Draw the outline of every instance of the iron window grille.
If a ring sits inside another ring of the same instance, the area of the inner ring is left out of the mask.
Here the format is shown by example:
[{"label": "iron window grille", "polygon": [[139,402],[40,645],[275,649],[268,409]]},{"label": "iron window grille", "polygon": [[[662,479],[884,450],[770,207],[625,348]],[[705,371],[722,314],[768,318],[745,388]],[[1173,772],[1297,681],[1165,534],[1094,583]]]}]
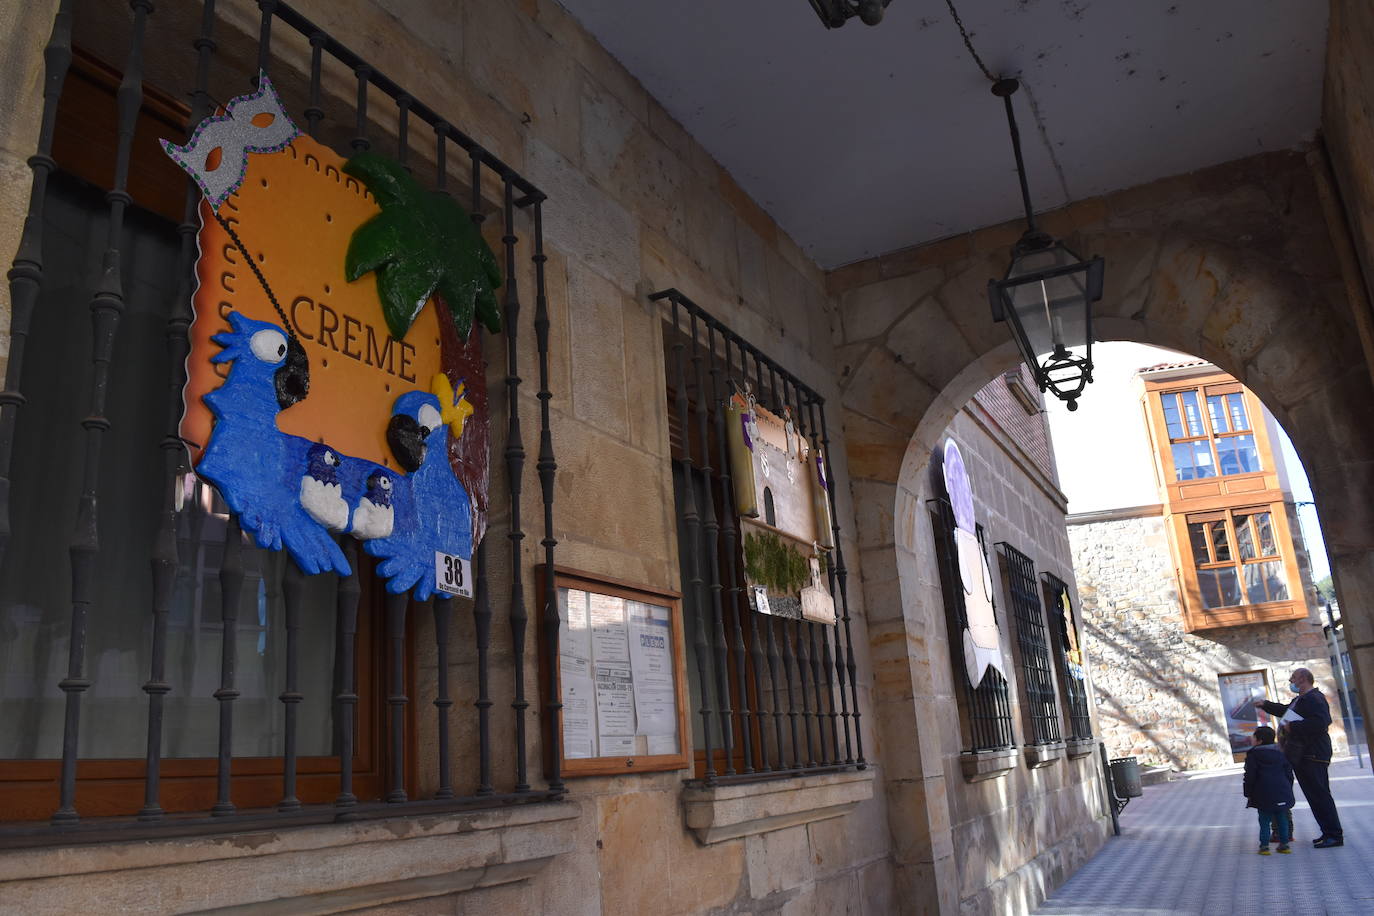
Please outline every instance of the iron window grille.
[{"label": "iron window grille", "polygon": [[[1083,646],[1081,634],[1070,635],[1069,627],[1077,624],[1060,613],[1051,613],[1050,618],[1059,622],[1050,628],[1058,647],[1061,679],[1066,697],[1068,729],[1068,737],[1074,739],[1092,739],[1093,733],[1087,691],[1085,665],[1081,662],[1075,663],[1070,655],[1071,645]],[[1055,608],[1062,607],[1062,601],[1069,596],[1068,586],[1057,577],[1043,572],[1042,577],[1049,606]],[[1076,663],[1079,667],[1078,671],[1073,670]]]},{"label": "iron window grille", "polygon": [[[997,669],[988,669],[977,687],[973,686],[968,676],[958,636],[968,627],[967,611],[955,544],[955,515],[948,499],[940,497],[928,501],[941,580],[953,667],[959,673],[954,677],[964,697],[961,712],[967,753],[1015,748],[1015,740],[1008,682]],[[986,557],[986,546],[981,523],[976,530],[979,547]]]},{"label": "iron window grille", "polygon": [[[152,0],[130,0],[127,39],[97,35],[125,49],[117,97],[118,139],[108,204],[103,280],[90,293],[92,383],[81,406],[83,472],[71,552],[67,671],[59,684],[65,706],[57,809],[50,828],[21,823],[0,828],[0,845],[85,842],[106,838],[115,826],[119,837],[221,831],[531,803],[559,798],[564,792],[557,755],[547,755],[543,788],[532,787],[527,759],[536,738],[527,728],[526,653],[528,626],[543,626],[542,651],[557,657],[558,617],[554,593],[553,485],[556,470],[550,425],[549,336],[542,226],[543,192],[443,117],[285,3],[261,0],[255,66],[242,55],[241,34],[225,44],[241,56],[218,55],[216,0],[204,0],[197,35],[181,34],[178,16],[158,24]],[[236,765],[232,734],[244,722],[235,712],[236,629],[245,597],[246,566],[263,558],[226,511],[217,586],[223,612],[221,668],[213,695],[218,707],[217,802],[206,814],[169,817],[163,806],[164,702],[190,686],[169,669],[166,648],[178,563],[178,531],[186,515],[175,486],[189,471],[178,433],[188,340],[199,192],[188,179],[175,271],[163,326],[153,329],[167,350],[165,435],[148,443],[146,461],[161,469],[163,504],[145,507],[152,538],[149,670],[145,684],[147,743],[141,777],[145,799],[136,824],[80,816],[76,799],[83,698],[97,680],[85,657],[88,627],[103,611],[97,563],[115,545],[98,512],[103,444],[111,440],[109,415],[119,408],[108,385],[128,289],[119,272],[126,220],[136,213],[127,185],[135,130],[145,93],[145,73],[169,71],[173,48],[191,48],[183,69],[195,75],[192,86],[160,87],[168,98],[190,97],[189,127],[214,110],[211,83],[243,91],[258,71],[273,71],[288,107],[302,100],[306,133],[358,151],[394,141],[396,156],[419,172],[433,163],[433,186],[443,193],[469,193],[473,220],[500,219],[505,337],[504,400],[493,395],[493,454],[504,457],[505,494],[493,487],[493,500],[509,497],[503,525],[493,524],[475,557],[474,600],[431,602],[438,675],[433,726],[438,789],[430,800],[408,798],[405,775],[419,763],[405,734],[409,684],[417,663],[406,651],[406,622],[419,608],[404,595],[385,598],[387,705],[384,801],[356,797],[353,791],[353,739],[356,677],[353,642],[358,629],[360,552],[351,537],[343,544],[354,573],[346,578],[303,576],[291,562],[276,563],[269,592],[282,595],[285,622],[281,800],[275,809],[244,810],[233,801]],[[58,105],[73,56],[74,0],[61,0],[45,53],[43,109],[27,219],[9,279],[12,314],[9,360],[0,405],[0,560],[11,545],[11,493],[39,486],[39,480],[11,480],[30,333],[46,290],[44,209],[56,163],[51,155]],[[335,692],[329,699],[336,720],[337,798],[332,804],[303,804],[297,795],[299,686],[297,678],[303,640],[318,644],[319,634],[301,633],[303,594],[322,579],[335,596]],[[545,592],[535,596],[532,622],[524,591],[522,492],[526,460],[519,336],[522,328],[533,330],[537,360],[538,459]],[[474,746],[452,756],[449,636],[458,606],[471,614],[477,683],[467,685]],[[509,648],[496,666],[490,651],[498,601],[506,609]],[[542,699],[546,744],[557,746],[559,696],[552,690]],[[487,581],[487,550],[509,550],[509,581]],[[356,103],[344,103],[321,87],[341,80],[356,86]],[[533,312],[522,309],[516,275],[533,275]],[[461,796],[454,786],[455,772],[473,791]],[[499,205],[485,204],[484,185]],[[494,422],[503,406],[505,424]]]},{"label": "iron window grille", "polygon": [[701,720],[698,749],[704,752],[701,781],[714,784],[865,768],[845,564],[833,486],[829,491],[834,549],[826,570],[830,592],[835,597],[836,621],[831,624],[761,614],[751,607],[745,589],[740,530],[736,517],[726,442],[726,403],[733,387],[751,386],[760,404],[779,415],[789,406],[800,434],[825,455],[827,480],[832,480],[824,398],[676,289],[666,289],[649,297],[665,307],[670,424],[684,583],[684,605]]},{"label": "iron window grille", "polygon": [[1061,734],[1047,633],[1037,586],[1034,566],[1030,558],[1005,542],[999,542],[1008,580],[1008,589],[1016,628],[1022,686],[1025,693],[1027,716],[1031,724],[1032,744],[1049,744],[1061,741]]}]

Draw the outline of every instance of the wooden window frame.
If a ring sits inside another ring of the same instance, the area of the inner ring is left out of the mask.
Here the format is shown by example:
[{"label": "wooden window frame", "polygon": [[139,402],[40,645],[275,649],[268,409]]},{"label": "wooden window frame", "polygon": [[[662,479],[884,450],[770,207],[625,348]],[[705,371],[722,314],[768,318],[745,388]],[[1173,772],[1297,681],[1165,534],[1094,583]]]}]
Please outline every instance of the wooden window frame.
[{"label": "wooden window frame", "polygon": [[[1148,392],[1149,414],[1156,416],[1162,441],[1167,447],[1159,450],[1161,461],[1167,465],[1165,480],[1170,483],[1188,483],[1215,478],[1238,479],[1266,473],[1270,464],[1268,443],[1262,429],[1263,409],[1238,381],[1210,382],[1193,379],[1187,384],[1152,386]],[[1182,410],[1182,396],[1192,392],[1198,396],[1199,419],[1203,434],[1174,437],[1170,433],[1163,404],[1166,396],[1177,396]],[[1211,478],[1179,479],[1173,456],[1173,445],[1190,444],[1206,441],[1215,471]],[[1218,441],[1248,436],[1252,438],[1259,467],[1255,470],[1223,474]],[[1219,431],[1215,428],[1208,403],[1210,396],[1223,396],[1240,393],[1249,425],[1244,429]]]}]

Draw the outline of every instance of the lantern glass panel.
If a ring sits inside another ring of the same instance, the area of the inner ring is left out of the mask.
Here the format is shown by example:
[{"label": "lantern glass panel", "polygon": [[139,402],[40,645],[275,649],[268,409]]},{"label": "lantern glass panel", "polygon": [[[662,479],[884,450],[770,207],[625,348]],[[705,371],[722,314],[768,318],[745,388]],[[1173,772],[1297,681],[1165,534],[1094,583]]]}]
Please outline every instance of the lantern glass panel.
[{"label": "lantern glass panel", "polygon": [[[1043,250],[1024,253],[1014,259],[1006,281],[1012,284],[1005,292],[1032,349],[1037,356],[1081,345],[1087,340],[1088,266],[1061,245],[1054,245]],[[1076,270],[1041,279],[1043,272],[1079,265]]]}]

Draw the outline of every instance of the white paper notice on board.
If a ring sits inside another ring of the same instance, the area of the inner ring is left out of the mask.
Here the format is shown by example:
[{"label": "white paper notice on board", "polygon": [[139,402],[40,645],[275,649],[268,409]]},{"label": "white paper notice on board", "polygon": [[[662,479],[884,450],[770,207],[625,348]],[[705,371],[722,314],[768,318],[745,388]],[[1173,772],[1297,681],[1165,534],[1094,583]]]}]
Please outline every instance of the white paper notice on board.
[{"label": "white paper notice on board", "polygon": [[598,662],[594,667],[596,698],[596,714],[599,737],[618,736],[633,736],[635,732],[635,709],[631,683],[631,671],[628,664],[605,664]]},{"label": "white paper notice on board", "polygon": [[677,754],[679,752],[677,737],[674,733],[673,735],[647,735],[647,755],[651,756]]},{"label": "white paper notice on board", "polygon": [[605,757],[626,757],[633,756],[635,752],[635,740],[633,736],[601,736],[598,756]]},{"label": "white paper notice on board", "polygon": [[625,616],[625,600],[619,597],[592,593],[588,597],[594,662],[629,662],[628,631]]},{"label": "white paper notice on board", "polygon": [[560,618],[559,645],[561,675],[565,680],[569,677],[581,677],[589,680],[591,675],[591,634],[588,611],[588,593],[575,589],[559,588],[558,596]]},{"label": "white paper notice on board", "polygon": [[594,717],[595,708],[594,703],[595,693],[591,679],[587,677],[565,677],[562,682],[562,713],[564,756],[569,759],[594,757],[596,755]]},{"label": "white paper notice on board", "polygon": [[637,720],[637,733],[652,736],[671,736],[675,734],[677,721],[671,648],[671,624],[668,608],[631,601],[628,605],[630,658]]}]

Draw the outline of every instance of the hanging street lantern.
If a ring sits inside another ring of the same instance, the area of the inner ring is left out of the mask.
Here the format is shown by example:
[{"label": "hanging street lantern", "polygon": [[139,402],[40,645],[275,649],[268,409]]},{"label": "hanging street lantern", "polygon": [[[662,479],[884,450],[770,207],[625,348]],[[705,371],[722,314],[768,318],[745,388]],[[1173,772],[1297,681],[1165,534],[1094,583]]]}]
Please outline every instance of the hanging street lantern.
[{"label": "hanging street lantern", "polygon": [[856,16],[865,24],[870,26],[877,25],[882,19],[886,8],[892,0],[811,0],[811,5],[827,29],[833,29],[841,27],[851,18]]},{"label": "hanging street lantern", "polygon": [[[991,89],[1005,104],[1028,228],[1012,249],[1012,260],[1002,280],[989,280],[988,291],[994,320],[1008,325],[1025,362],[1042,392],[1050,391],[1073,411],[1086,384],[1092,381],[1092,304],[1102,298],[1104,262],[1100,256],[1085,261],[1067,246],[1036,227],[1011,97],[1019,87],[1018,80],[1006,78],[997,80]],[[1085,348],[1081,357],[1070,351],[1077,347]]]}]

